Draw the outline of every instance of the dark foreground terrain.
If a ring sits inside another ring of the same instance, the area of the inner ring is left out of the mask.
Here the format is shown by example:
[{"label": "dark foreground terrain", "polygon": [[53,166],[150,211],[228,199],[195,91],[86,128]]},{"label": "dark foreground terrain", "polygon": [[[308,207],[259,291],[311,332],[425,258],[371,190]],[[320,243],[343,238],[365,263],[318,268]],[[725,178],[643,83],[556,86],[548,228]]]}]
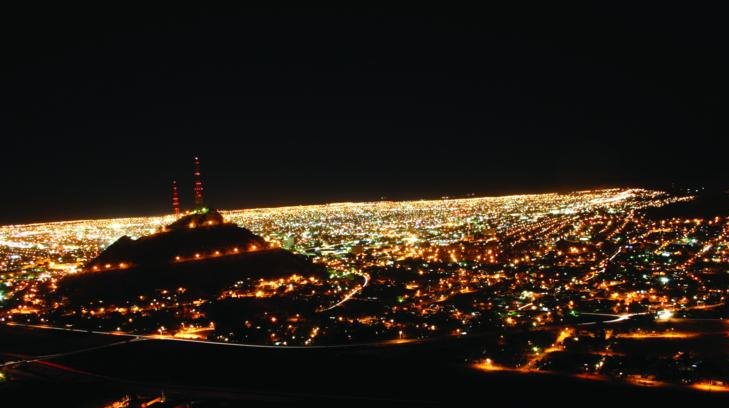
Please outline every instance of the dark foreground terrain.
[{"label": "dark foreground terrain", "polygon": [[510,400],[517,404],[558,402],[571,404],[640,402],[653,403],[690,401],[694,403],[729,401],[725,393],[708,393],[670,387],[648,388],[603,381],[585,380],[548,374],[521,374],[509,372],[483,372],[472,369],[467,361],[457,361],[464,347],[471,347],[479,338],[443,340],[422,343],[367,345],[347,347],[299,348],[273,348],[208,344],[182,341],[141,339],[132,337],[3,326],[0,330],[0,356],[3,362],[26,360],[38,355],[51,357],[2,368],[8,381],[0,384],[0,397],[6,406],[43,406],[47,404],[85,407],[102,406],[127,394],[157,395],[163,392],[170,401],[184,401],[192,406],[270,406],[311,404],[326,405],[435,406],[471,402],[485,403]]}]

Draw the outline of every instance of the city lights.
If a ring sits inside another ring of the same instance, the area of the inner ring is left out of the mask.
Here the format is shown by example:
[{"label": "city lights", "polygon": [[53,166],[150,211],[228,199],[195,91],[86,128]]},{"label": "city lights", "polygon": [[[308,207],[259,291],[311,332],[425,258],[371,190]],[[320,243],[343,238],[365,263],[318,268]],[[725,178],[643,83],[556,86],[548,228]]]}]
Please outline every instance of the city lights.
[{"label": "city lights", "polygon": [[[38,324],[193,341],[258,344],[287,347],[367,343],[402,344],[443,337],[467,337],[487,333],[501,333],[493,345],[463,353],[473,367],[483,371],[548,372],[567,366],[572,374],[592,379],[615,379],[637,385],[661,386],[675,381],[663,374],[680,365],[684,382],[699,390],[721,390],[722,374],[699,364],[702,356],[687,343],[727,330],[722,321],[729,289],[722,271],[729,265],[729,220],[723,217],[652,220],[641,210],[692,199],[656,191],[633,189],[610,189],[569,193],[401,202],[352,203],[223,211],[223,217],[265,238],[268,246],[233,244],[170,256],[169,263],[179,266],[261,255],[281,247],[306,257],[325,271],[323,276],[289,269],[271,277],[243,276],[221,291],[204,296],[188,285],[172,285],[114,301],[93,299],[80,303],[53,295],[66,276],[123,272],[137,267],[131,262],[100,263],[84,270],[82,266],[120,236],[142,237],[176,220],[173,216],[60,222],[0,227],[0,317],[14,324]],[[650,357],[672,363],[649,374],[620,367],[646,342],[666,342],[671,354]],[[206,222],[181,226],[198,230],[219,227]],[[705,329],[712,318],[721,324],[720,329]],[[702,328],[695,328],[693,317],[701,318]],[[204,274],[219,273],[213,268]]]}]

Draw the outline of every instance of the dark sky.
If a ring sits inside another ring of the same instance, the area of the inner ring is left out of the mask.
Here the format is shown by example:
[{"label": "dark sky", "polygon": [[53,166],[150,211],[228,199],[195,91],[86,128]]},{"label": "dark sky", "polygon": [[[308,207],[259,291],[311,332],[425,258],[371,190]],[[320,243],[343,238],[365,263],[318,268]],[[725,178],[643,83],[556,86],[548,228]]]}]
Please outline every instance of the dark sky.
[{"label": "dark sky", "polygon": [[727,28],[719,10],[654,7],[643,9],[628,8],[479,10],[223,10],[40,8],[1,12],[0,119],[4,173],[0,203],[0,223],[84,217],[168,213],[170,183],[175,177],[180,184],[183,204],[191,203],[191,156],[200,155],[209,203],[222,208],[351,200],[426,198],[450,195],[551,191],[598,186],[663,186],[677,183],[729,185],[727,159]]}]

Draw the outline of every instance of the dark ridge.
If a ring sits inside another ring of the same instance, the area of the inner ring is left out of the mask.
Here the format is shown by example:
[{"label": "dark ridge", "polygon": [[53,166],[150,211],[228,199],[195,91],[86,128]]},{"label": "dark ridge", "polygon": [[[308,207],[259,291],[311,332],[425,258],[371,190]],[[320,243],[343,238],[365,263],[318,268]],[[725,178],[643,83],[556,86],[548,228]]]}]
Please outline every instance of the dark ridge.
[{"label": "dark ridge", "polygon": [[295,274],[323,277],[327,276],[325,269],[308,261],[304,256],[294,254],[282,249],[277,248],[212,258],[199,261],[180,262],[163,265],[135,267],[96,272],[88,272],[65,278],[59,286],[58,294],[72,299],[74,303],[83,303],[93,300],[103,300],[107,302],[115,302],[134,298],[140,294],[148,294],[160,289],[168,289],[173,290],[179,287],[186,287],[187,295],[204,298],[215,297],[223,290],[230,287],[237,281],[249,278],[271,279]]},{"label": "dark ridge", "polygon": [[206,298],[218,296],[221,291],[242,280],[278,278],[295,274],[326,278],[326,271],[324,267],[312,264],[306,257],[273,247],[261,237],[233,223],[226,223],[217,211],[202,209],[177,220],[154,234],[134,240],[124,235],[87,264],[82,274],[67,276],[60,282],[57,295],[71,299],[76,303],[84,303],[94,300],[113,302],[133,299],[142,294],[149,295],[161,289],[174,290],[181,287],[187,291],[187,295]]},{"label": "dark ridge", "polygon": [[197,255],[201,258],[217,255],[233,254],[251,250],[259,250],[271,247],[264,239],[233,223],[226,223],[220,214],[215,211],[209,211],[204,214],[194,213],[181,218],[163,229],[157,233],[134,240],[127,236],[123,236],[107,248],[98,256],[86,265],[86,270],[98,270],[119,268],[121,263],[125,266],[140,266],[161,265],[180,260],[194,259]]},{"label": "dark ridge", "polygon": [[662,207],[651,207],[643,210],[643,212],[649,219],[656,220],[675,218],[712,218],[716,216],[725,216],[729,215],[729,196],[724,192],[711,192],[698,195],[693,200],[673,203]]}]

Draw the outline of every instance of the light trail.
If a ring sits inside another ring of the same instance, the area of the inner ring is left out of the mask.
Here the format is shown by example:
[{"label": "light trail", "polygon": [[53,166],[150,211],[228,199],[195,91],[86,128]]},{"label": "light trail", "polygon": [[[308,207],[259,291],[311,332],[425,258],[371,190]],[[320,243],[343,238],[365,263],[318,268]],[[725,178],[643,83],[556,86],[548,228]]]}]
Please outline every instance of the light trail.
[{"label": "light trail", "polygon": [[370,277],[366,272],[354,272],[363,277],[364,281],[362,285],[359,285],[354,289],[346,294],[344,298],[335,304],[327,308],[319,310],[321,312],[328,311],[340,306],[350,300],[354,296],[358,293],[362,291],[369,283]]},{"label": "light trail", "polygon": [[[220,342],[205,340],[188,339],[171,336],[159,335],[139,335],[120,332],[89,331],[78,329],[39,325],[34,325],[18,323],[6,323],[6,325],[35,329],[50,330],[54,330],[85,333],[110,336],[122,336],[140,340],[172,341],[222,346],[261,349],[277,349],[281,350],[302,349],[338,349],[355,348],[374,347],[420,343],[425,342],[427,339],[391,339],[374,342],[343,344],[326,345],[292,346]],[[94,349],[107,347],[129,343],[130,339],[126,341],[114,343],[107,345],[60,354],[66,355],[94,350]],[[53,355],[32,358],[34,359],[60,357],[63,355]]]},{"label": "light trail", "polygon": [[[646,315],[651,313],[645,312],[637,313],[615,314],[602,313],[584,312],[580,312],[581,315],[593,316],[612,317],[612,320],[606,320],[601,323],[615,323],[624,321],[628,320],[632,317],[640,315]],[[581,323],[584,324],[595,324],[598,322],[589,322],[587,323]]]},{"label": "light trail", "polygon": [[133,336],[130,335],[131,339],[98,346],[90,347],[66,352],[37,356],[23,360],[15,361],[11,361],[0,364],[0,367],[11,367],[18,364],[39,362],[46,360],[58,358],[102,349],[113,347],[120,345],[127,344],[131,342],[145,340],[143,337]]}]

